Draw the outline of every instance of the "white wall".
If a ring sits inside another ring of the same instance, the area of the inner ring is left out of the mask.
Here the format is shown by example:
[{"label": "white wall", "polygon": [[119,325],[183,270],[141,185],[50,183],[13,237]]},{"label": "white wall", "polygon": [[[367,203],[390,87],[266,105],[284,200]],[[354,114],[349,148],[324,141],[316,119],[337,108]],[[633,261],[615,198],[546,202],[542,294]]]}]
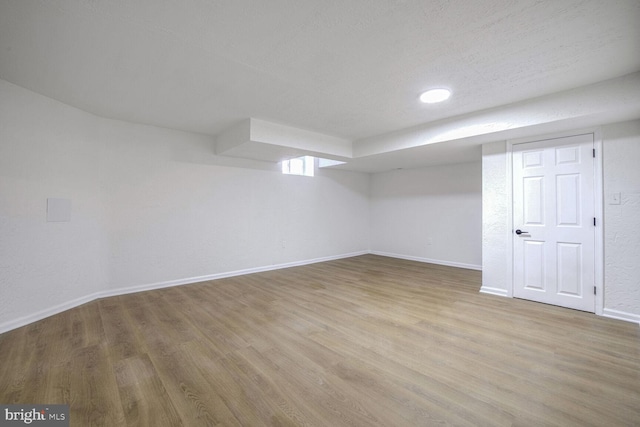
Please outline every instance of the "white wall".
[{"label": "white wall", "polygon": [[481,163],[475,162],[424,168],[392,171],[373,175],[371,182],[371,248],[373,252],[386,255],[476,269],[481,268],[481,214],[482,210],[481,181]]},{"label": "white wall", "polygon": [[[215,157],[211,137],[100,118],[0,80],[0,332],[107,293],[142,287],[184,282],[221,273],[306,261],[368,251],[369,174],[324,170],[315,177],[282,176],[276,164]],[[72,205],[71,222],[46,223],[46,199],[50,197],[70,198]]]},{"label": "white wall", "polygon": [[[94,118],[82,112],[0,80],[0,325],[8,321],[94,293],[104,288],[107,283],[107,269],[106,264],[107,242],[106,227],[108,219],[104,213],[100,168],[103,146],[92,138],[98,127]],[[46,222],[46,200],[50,197],[71,199],[71,222]]]},{"label": "white wall", "polygon": [[[105,191],[109,208],[109,282],[111,287],[118,288],[160,282],[353,253],[368,250],[369,178],[367,174],[342,171],[322,170],[314,177],[288,176],[282,174],[277,164],[221,159],[213,154],[210,138],[163,129],[151,128],[110,121],[105,143],[109,170],[118,172],[111,175]],[[244,165],[243,168],[216,164],[223,160]]]},{"label": "white wall", "polygon": [[[640,229],[640,139],[640,120],[602,126],[603,152],[604,212],[605,269],[604,286],[604,315],[632,321],[640,322],[640,233],[635,231]],[[508,277],[507,247],[510,227],[505,213],[508,213],[508,193],[510,186],[507,174],[506,142],[496,142],[483,145],[483,281],[482,292],[506,295],[511,295],[511,283]],[[620,205],[609,204],[612,193],[621,193],[622,201]]]},{"label": "white wall", "polygon": [[[605,258],[604,274],[605,278],[605,314],[623,317],[632,315],[630,320],[640,321],[640,120],[610,125],[602,127],[604,144],[603,149],[604,170]],[[611,203],[611,198],[614,193],[620,193],[622,202],[618,205]]]},{"label": "white wall", "polygon": [[493,142],[482,146],[482,285],[482,292],[505,296],[509,294],[506,264],[507,260],[507,250],[509,243],[506,230],[510,228],[509,221],[508,191],[507,172],[506,141]]}]

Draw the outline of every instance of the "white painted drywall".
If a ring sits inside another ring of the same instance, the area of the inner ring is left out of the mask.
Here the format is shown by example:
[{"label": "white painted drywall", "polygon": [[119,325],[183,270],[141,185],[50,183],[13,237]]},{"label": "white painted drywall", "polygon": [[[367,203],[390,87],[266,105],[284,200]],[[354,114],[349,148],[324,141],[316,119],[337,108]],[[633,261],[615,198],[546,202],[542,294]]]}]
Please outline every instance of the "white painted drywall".
[{"label": "white painted drywall", "polygon": [[[640,120],[603,126],[602,130],[604,142],[603,151],[604,192],[605,234],[605,289],[604,300],[605,314],[623,316],[632,314],[631,319],[640,322]],[[620,204],[612,204],[612,196],[620,192]]]},{"label": "white painted drywall", "polygon": [[[640,234],[634,231],[640,229],[640,166],[640,120],[607,125],[602,127],[603,150],[604,214],[605,267],[604,288],[604,315],[632,321],[640,322]],[[483,277],[482,292],[510,295],[511,285],[508,275],[508,263],[506,257],[506,247],[509,228],[508,220],[503,213],[509,206],[508,192],[507,155],[505,142],[497,142],[483,145]],[[614,193],[621,193],[621,205],[609,204]]]},{"label": "white painted drywall", "polygon": [[[185,282],[191,278],[367,251],[369,247],[369,174],[322,169],[315,177],[282,176],[277,164],[216,157],[211,137],[100,118],[0,80],[0,299],[0,326],[16,325],[16,319],[37,319],[39,314],[62,309],[96,295],[166,282]],[[50,196],[72,200],[71,222],[46,223],[46,201]]]},{"label": "white painted drywall", "polygon": [[[108,238],[105,230],[108,222],[102,195],[102,177],[100,172],[103,146],[94,136],[98,130],[98,120],[86,113],[0,80],[0,323],[54,307],[99,291],[107,285],[107,272],[106,259]],[[71,200],[71,222],[47,222],[47,198],[62,198]]]},{"label": "white painted drywall", "polygon": [[371,175],[371,248],[373,252],[387,255],[470,268],[480,269],[481,263],[481,162],[468,163],[393,171]]},{"label": "white painted drywall", "polygon": [[509,229],[508,182],[506,148],[505,140],[483,145],[482,150],[482,279],[482,292],[506,296],[510,293],[505,266],[507,261],[507,249],[509,244],[505,230]]},{"label": "white painted drywall", "polygon": [[284,263],[368,250],[369,176],[362,173],[322,170],[314,177],[283,175],[277,164],[256,163],[259,167],[236,167],[220,165],[209,138],[180,132],[113,121],[109,123],[105,144],[108,169],[119,171],[111,175],[105,191],[109,207],[109,282],[111,287],[120,288]]}]

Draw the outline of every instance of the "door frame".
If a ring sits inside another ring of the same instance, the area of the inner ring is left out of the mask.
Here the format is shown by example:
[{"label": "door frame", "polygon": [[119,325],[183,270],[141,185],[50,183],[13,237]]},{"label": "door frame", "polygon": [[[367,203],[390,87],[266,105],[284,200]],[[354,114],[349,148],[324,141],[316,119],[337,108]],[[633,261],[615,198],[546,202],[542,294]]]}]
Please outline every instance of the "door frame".
[{"label": "door frame", "polygon": [[603,315],[604,299],[604,208],[603,185],[603,157],[601,128],[598,127],[543,135],[540,136],[506,140],[507,177],[507,204],[508,208],[507,231],[507,258],[506,262],[507,268],[507,297],[513,298],[514,290],[514,261],[513,232],[514,228],[513,217],[513,145],[587,134],[592,134],[596,153],[594,164],[594,213],[596,217],[595,236],[595,247],[594,274],[596,291],[595,300],[595,315]]}]

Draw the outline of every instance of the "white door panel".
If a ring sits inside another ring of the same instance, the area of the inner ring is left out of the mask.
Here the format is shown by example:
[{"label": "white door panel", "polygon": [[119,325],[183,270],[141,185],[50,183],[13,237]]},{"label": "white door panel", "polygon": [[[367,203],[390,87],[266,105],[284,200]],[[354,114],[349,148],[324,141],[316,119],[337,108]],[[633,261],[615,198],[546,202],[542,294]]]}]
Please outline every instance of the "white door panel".
[{"label": "white door panel", "polygon": [[[594,187],[593,135],[589,134],[513,145],[513,207],[514,229],[513,239],[514,257],[514,296],[527,299],[593,312],[595,308],[594,288],[595,282],[594,264],[595,260]],[[521,230],[519,235],[514,230]]]}]

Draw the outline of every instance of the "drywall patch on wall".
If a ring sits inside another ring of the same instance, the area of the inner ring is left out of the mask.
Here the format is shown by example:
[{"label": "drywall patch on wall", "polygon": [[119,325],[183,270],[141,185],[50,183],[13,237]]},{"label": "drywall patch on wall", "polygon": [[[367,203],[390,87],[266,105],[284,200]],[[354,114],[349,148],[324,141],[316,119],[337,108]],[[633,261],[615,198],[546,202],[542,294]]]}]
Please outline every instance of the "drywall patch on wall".
[{"label": "drywall patch on wall", "polygon": [[71,200],[67,199],[55,198],[47,198],[47,222],[71,222]]},{"label": "drywall patch on wall", "polygon": [[393,171],[371,175],[371,250],[375,253],[399,254],[404,257],[434,260],[444,263],[472,266],[481,266],[481,166],[480,162]]},{"label": "drywall patch on wall", "polygon": [[509,282],[507,276],[507,248],[510,243],[508,239],[509,219],[508,213],[510,208],[508,195],[509,189],[506,148],[506,141],[500,141],[482,145],[482,148],[482,282],[481,292],[504,296],[510,295]]},{"label": "drywall patch on wall", "polygon": [[[640,120],[603,126],[604,147],[603,152],[605,232],[605,264],[604,268],[605,278],[605,315],[627,316],[631,318],[640,319],[640,232],[640,194]],[[619,200],[615,200],[614,196],[619,194]]]}]

